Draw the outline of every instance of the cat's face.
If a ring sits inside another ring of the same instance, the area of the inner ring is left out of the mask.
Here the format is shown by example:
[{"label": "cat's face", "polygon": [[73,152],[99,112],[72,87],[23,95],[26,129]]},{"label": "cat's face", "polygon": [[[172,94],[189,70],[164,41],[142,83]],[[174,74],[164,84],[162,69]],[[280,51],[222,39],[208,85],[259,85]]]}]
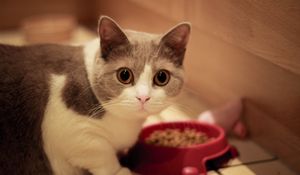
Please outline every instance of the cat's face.
[{"label": "cat's face", "polygon": [[170,104],[170,100],[178,94],[183,85],[183,75],[182,64],[186,46],[190,31],[190,25],[186,23],[178,25],[164,35],[154,35],[145,33],[130,31],[124,31],[113,21],[107,17],[102,17],[99,22],[99,32],[101,43],[100,53],[99,58],[96,59],[93,71],[94,72],[92,86],[97,96],[106,110],[116,113],[121,112],[126,116],[146,116],[146,115],[159,112]]}]

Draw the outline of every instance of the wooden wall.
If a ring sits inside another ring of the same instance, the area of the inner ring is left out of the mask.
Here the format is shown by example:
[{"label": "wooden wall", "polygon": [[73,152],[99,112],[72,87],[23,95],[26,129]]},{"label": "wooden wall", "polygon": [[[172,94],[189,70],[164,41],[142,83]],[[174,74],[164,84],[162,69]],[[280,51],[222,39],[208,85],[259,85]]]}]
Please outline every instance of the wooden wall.
[{"label": "wooden wall", "polygon": [[294,169],[300,172],[300,21],[300,1],[296,0],[275,1],[229,0],[225,1],[209,0],[154,0],[150,1],[144,0],[110,1],[100,0],[98,5],[100,13],[112,16],[126,28],[155,32],[164,32],[179,21],[186,20],[192,22],[193,28],[185,63],[187,82],[188,87],[213,107],[221,104],[235,97],[245,96],[246,107],[244,116],[251,133],[251,137],[267,149],[275,153]]}]

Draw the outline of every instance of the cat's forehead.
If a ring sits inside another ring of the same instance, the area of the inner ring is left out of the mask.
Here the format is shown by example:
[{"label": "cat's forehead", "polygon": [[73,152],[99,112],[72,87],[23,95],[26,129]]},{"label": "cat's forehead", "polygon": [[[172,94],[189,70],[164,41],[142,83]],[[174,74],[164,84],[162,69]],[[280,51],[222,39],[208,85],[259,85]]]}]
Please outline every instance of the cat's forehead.
[{"label": "cat's forehead", "polygon": [[150,61],[156,57],[158,57],[159,51],[159,43],[161,36],[159,35],[142,32],[132,31],[128,30],[125,32],[129,41],[131,45],[130,54],[130,56],[141,61],[143,60],[146,62]]},{"label": "cat's forehead", "polygon": [[162,35],[135,31],[129,30],[124,30],[125,33],[130,43],[130,45],[124,49],[112,51],[115,53],[110,55],[111,59],[114,60],[114,63],[110,65],[116,68],[124,67],[128,67],[132,69],[132,71],[138,75],[143,72],[146,64],[151,67],[153,72],[154,72],[160,69],[166,69],[170,71],[174,71],[177,69],[173,62],[165,55],[161,51],[160,42]]},{"label": "cat's forehead", "polygon": [[146,43],[144,44],[149,43],[153,43],[158,44],[161,38],[161,36],[162,35],[149,33],[136,31],[130,30],[126,30],[124,31],[128,39],[131,43],[141,43],[139,44]]},{"label": "cat's forehead", "polygon": [[160,35],[153,34],[141,32],[126,30],[125,33],[130,43],[129,47],[111,56],[115,56],[120,58],[114,59],[117,62],[118,66],[128,66],[134,69],[139,72],[143,69],[146,64],[148,64],[153,65],[155,61],[154,60],[158,59],[159,55],[159,47]]},{"label": "cat's forehead", "polygon": [[[111,60],[118,61],[125,61],[123,60],[122,59],[131,59],[126,62],[137,61],[141,62],[146,62],[158,56],[159,47],[159,43],[161,38],[161,35],[147,33],[143,32],[139,32],[130,30],[126,30],[124,31],[126,35],[126,36],[129,41],[130,44],[119,47],[112,50],[109,56],[110,61]],[[119,59],[119,57],[124,57],[121,59]]]}]

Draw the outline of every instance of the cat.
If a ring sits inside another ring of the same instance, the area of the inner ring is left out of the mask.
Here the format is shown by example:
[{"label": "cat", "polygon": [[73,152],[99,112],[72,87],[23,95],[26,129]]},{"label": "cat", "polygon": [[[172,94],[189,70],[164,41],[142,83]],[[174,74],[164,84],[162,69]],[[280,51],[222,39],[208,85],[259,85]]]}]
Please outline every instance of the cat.
[{"label": "cat", "polygon": [[23,46],[0,45],[0,174],[13,175],[79,175],[87,172],[94,175],[129,175],[133,173],[128,169],[121,166],[116,155],[120,151],[129,148],[136,142],[138,135],[147,116],[159,112],[170,104],[172,100],[180,91],[184,83],[183,72],[183,62],[191,28],[189,23],[184,22],[177,25],[163,35],[152,34],[122,29],[114,20],[106,16],[101,16],[98,25],[98,31],[99,37],[81,46],[73,46],[50,44],[43,44]]}]

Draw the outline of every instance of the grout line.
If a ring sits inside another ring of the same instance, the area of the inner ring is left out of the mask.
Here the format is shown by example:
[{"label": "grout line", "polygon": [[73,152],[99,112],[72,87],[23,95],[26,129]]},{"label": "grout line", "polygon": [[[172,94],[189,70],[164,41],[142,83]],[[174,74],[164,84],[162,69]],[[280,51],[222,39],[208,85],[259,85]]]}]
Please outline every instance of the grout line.
[{"label": "grout line", "polygon": [[249,165],[262,163],[271,162],[279,159],[278,158],[278,157],[275,156],[275,157],[267,159],[255,161],[252,161],[239,164],[225,166],[220,168],[227,168],[239,166]]}]

